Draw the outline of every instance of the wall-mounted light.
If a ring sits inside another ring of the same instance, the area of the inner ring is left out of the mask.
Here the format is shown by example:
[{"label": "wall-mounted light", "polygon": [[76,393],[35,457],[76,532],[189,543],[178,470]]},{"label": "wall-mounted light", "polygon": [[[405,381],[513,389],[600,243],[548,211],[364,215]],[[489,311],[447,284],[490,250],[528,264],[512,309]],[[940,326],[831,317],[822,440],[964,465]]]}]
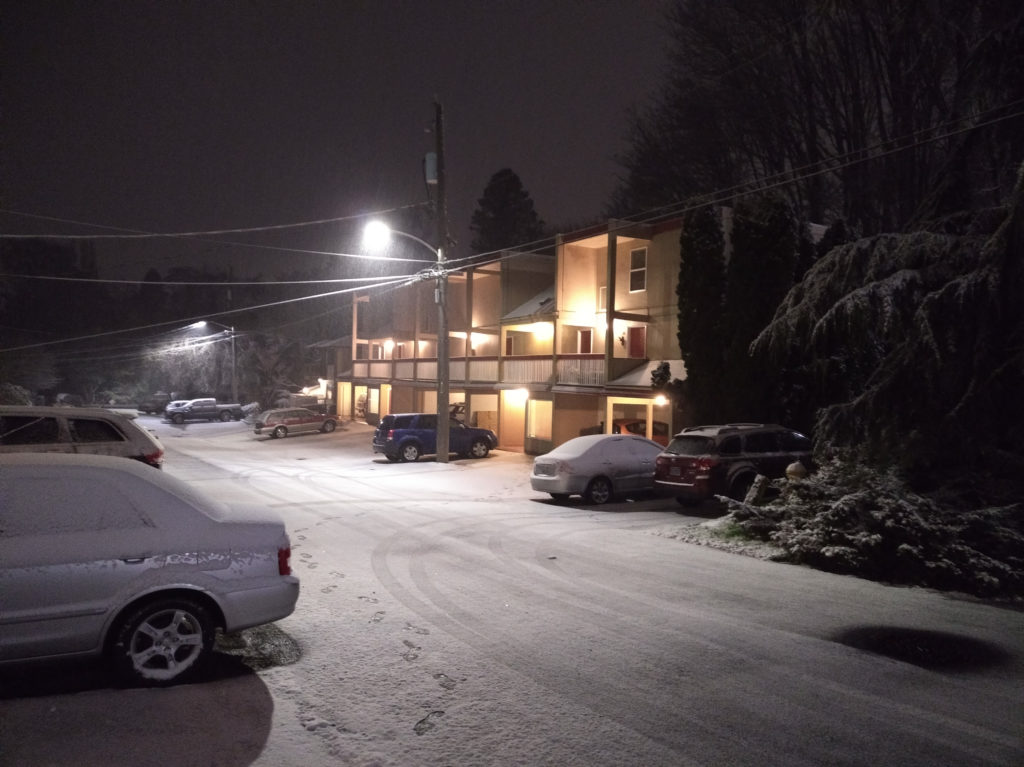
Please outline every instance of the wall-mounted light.
[{"label": "wall-mounted light", "polygon": [[553,338],[553,327],[552,323],[542,322],[538,322],[530,325],[526,328],[534,334],[534,336],[540,340],[548,340]]},{"label": "wall-mounted light", "polygon": [[519,406],[524,405],[529,397],[529,391],[524,388],[509,390],[505,391],[507,402],[512,405]]},{"label": "wall-mounted light", "polygon": [[623,334],[618,337],[618,340],[621,346],[625,347],[626,343],[626,336],[624,332]]}]

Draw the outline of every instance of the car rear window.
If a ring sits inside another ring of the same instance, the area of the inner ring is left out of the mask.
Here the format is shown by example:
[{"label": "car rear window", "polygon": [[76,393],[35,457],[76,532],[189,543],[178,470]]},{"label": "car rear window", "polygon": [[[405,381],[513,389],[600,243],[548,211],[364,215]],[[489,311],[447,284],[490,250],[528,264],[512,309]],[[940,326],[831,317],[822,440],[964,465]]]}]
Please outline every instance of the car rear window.
[{"label": "car rear window", "polygon": [[102,479],[79,476],[71,477],[58,475],[53,477],[16,477],[3,484],[5,503],[0,519],[0,536],[6,537],[91,532],[113,529],[130,529],[148,526],[148,522],[129,499],[117,487]]},{"label": "car rear window", "polygon": [[736,435],[732,435],[723,439],[719,445],[718,451],[719,455],[728,456],[733,456],[740,455],[742,451],[742,442],[740,436]]},{"label": "car rear window", "polygon": [[393,418],[393,423],[388,427],[398,429],[410,427],[414,416],[400,416]]},{"label": "car rear window", "polygon": [[778,451],[778,442],[776,432],[755,432],[746,436],[745,442],[746,452],[751,453],[770,453]]},{"label": "car rear window", "polygon": [[69,418],[68,423],[73,442],[83,443],[102,442],[125,442],[125,437],[110,423],[102,420],[83,418]]},{"label": "car rear window", "polygon": [[678,436],[673,439],[666,449],[667,452],[679,455],[695,456],[708,454],[712,452],[713,444],[713,440],[707,436],[688,435],[683,436]]},{"label": "car rear window", "polygon": [[0,420],[0,444],[9,445],[22,445],[55,443],[59,441],[59,428],[56,418],[32,416],[2,416]]}]

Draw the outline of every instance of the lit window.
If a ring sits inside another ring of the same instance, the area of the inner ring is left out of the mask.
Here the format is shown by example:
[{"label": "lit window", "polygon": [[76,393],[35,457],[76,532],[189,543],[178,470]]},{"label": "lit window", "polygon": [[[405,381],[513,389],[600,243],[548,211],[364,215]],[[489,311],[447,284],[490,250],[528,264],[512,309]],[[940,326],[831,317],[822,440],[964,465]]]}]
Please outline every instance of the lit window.
[{"label": "lit window", "polygon": [[630,253],[630,269],[629,288],[630,292],[638,292],[646,290],[647,254],[646,248],[632,250]]},{"label": "lit window", "polygon": [[530,400],[527,404],[527,437],[543,440],[552,440],[552,426],[553,404],[551,400]]}]

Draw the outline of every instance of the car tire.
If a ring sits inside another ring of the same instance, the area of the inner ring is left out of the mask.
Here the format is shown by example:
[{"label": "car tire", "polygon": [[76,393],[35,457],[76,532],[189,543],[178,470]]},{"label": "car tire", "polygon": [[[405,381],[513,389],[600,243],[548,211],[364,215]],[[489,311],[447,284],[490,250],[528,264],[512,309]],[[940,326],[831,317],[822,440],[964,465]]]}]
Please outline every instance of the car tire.
[{"label": "car tire", "polygon": [[287,436],[288,432],[287,428],[280,425],[275,427],[271,433],[272,438],[283,438]]},{"label": "car tire", "polygon": [[584,496],[588,503],[598,505],[606,503],[610,500],[613,494],[613,487],[611,481],[605,477],[600,476],[592,479],[587,486]]},{"label": "car tire", "polygon": [[470,457],[478,459],[486,458],[490,450],[489,444],[484,439],[477,439],[472,442],[470,449]]},{"label": "car tire", "polygon": [[419,445],[414,442],[406,442],[399,449],[399,457],[402,462],[413,462],[417,461],[421,453]]},{"label": "car tire", "polygon": [[185,597],[172,597],[147,602],[126,615],[117,626],[114,642],[111,648],[111,659],[119,676],[130,684],[144,686],[160,686],[179,682],[199,673],[211,654],[215,636],[215,624],[207,608],[199,601]]},{"label": "car tire", "polygon": [[219,414],[219,421],[226,422],[232,419],[232,414],[228,411],[224,411]]},{"label": "car tire", "polygon": [[567,502],[569,498],[569,494],[563,493],[549,493],[554,502],[559,504],[563,504]]},{"label": "car tire", "polygon": [[182,414],[178,413],[172,416],[172,420],[174,424],[180,425],[184,423],[184,417]]},{"label": "car tire", "polygon": [[397,456],[387,455],[385,456],[388,461],[389,462],[393,463],[399,461],[399,457]]},{"label": "car tire", "polygon": [[333,420],[329,420],[324,422],[320,430],[323,433],[331,433],[336,429],[336,424]]}]

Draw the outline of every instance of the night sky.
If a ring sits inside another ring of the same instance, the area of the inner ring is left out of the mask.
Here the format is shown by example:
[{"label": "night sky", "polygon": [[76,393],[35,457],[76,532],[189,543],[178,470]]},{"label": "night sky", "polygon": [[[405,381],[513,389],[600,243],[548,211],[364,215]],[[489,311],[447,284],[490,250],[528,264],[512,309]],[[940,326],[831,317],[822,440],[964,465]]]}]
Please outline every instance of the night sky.
[{"label": "night sky", "polygon": [[[433,147],[434,98],[444,109],[450,230],[458,242],[452,256],[469,255],[469,219],[491,175],[505,166],[517,172],[543,220],[563,228],[601,216],[619,169],[613,158],[624,150],[629,107],[643,105],[660,82],[666,67],[665,0],[547,0],[455,2],[28,2],[6,3],[0,34],[2,127],[0,209],[145,232],[189,232],[276,225],[367,213],[423,201],[422,156]],[[106,264],[138,279],[150,265],[162,270],[193,258],[218,263],[223,251],[207,244],[102,244]],[[4,233],[102,233],[106,230],[4,214],[0,222]],[[311,246],[338,250],[328,227]],[[302,254],[274,255],[298,264]]]}]

